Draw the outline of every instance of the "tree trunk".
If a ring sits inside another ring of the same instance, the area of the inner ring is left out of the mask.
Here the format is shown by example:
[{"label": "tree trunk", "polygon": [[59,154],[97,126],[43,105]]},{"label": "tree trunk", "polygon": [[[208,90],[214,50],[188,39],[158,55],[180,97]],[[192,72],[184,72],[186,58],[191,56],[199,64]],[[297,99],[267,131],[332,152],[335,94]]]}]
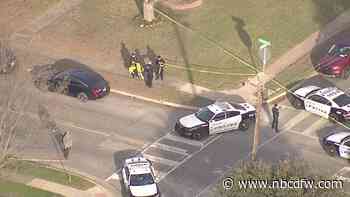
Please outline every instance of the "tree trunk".
[{"label": "tree trunk", "polygon": [[144,16],[144,20],[148,22],[152,22],[155,18],[154,11],[154,0],[144,0],[143,8],[144,12],[143,10]]}]

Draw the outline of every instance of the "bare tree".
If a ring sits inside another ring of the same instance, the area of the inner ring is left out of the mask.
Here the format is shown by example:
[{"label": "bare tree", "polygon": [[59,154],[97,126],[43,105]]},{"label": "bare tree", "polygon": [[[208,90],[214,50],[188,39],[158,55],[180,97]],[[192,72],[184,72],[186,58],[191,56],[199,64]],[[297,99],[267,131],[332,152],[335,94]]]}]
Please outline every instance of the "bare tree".
[{"label": "bare tree", "polygon": [[[28,106],[32,93],[28,92],[26,87],[30,81],[30,79],[26,71],[20,69],[20,67],[16,67],[10,74],[0,75],[0,91],[2,92],[0,96],[0,168],[4,166],[6,162],[6,158],[12,153],[12,148],[16,147],[13,143],[16,134],[16,130],[18,126],[21,121],[26,107]],[[7,59],[16,59],[15,53],[9,48],[7,48],[7,45],[0,45],[0,51],[1,55],[0,57],[5,59],[0,60],[0,62],[6,62]]]},{"label": "bare tree", "polygon": [[155,18],[154,10],[154,6],[155,0],[144,0],[143,6],[144,20],[148,22],[152,22]]},{"label": "bare tree", "polygon": [[0,40],[0,74],[5,74],[9,73],[13,71],[17,63],[16,58],[14,51],[10,48],[8,43],[6,41],[2,40]]}]

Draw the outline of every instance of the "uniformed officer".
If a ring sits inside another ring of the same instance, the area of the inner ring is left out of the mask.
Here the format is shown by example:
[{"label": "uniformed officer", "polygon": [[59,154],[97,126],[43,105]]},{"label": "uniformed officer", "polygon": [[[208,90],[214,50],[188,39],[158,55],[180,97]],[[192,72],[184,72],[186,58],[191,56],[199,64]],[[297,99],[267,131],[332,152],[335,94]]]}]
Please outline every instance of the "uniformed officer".
[{"label": "uniformed officer", "polygon": [[135,63],[136,65],[137,76],[139,80],[144,80],[144,76],[143,75],[144,69],[142,65],[138,62]]},{"label": "uniformed officer", "polygon": [[145,82],[146,86],[150,88],[152,87],[153,75],[153,66],[151,61],[149,61],[146,65],[145,63],[144,70],[144,74]]},{"label": "uniformed officer", "polygon": [[279,108],[277,104],[274,104],[274,106],[272,108],[273,119],[272,124],[272,129],[276,130],[275,131],[275,132],[279,132],[278,129],[278,124],[279,112]]},{"label": "uniformed officer", "polygon": [[131,78],[135,78],[136,76],[136,68],[137,70],[136,66],[136,62],[134,61],[132,61],[131,64],[128,69],[129,73],[129,77]]},{"label": "uniformed officer", "polygon": [[160,77],[161,80],[163,80],[164,70],[165,66],[165,62],[163,58],[161,56],[157,56],[156,63],[156,68],[157,66],[156,73],[156,80]]},{"label": "uniformed officer", "polygon": [[131,58],[131,61],[137,62],[137,59],[136,52],[132,52],[131,55],[130,60]]}]

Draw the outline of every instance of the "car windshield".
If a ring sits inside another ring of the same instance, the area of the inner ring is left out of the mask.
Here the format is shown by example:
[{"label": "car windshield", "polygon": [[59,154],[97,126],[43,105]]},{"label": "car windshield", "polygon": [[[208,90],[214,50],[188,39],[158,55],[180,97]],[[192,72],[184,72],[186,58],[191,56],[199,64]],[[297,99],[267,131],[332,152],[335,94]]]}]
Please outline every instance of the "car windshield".
[{"label": "car windshield", "polygon": [[240,110],[244,110],[246,109],[242,106],[238,104],[232,103],[231,102],[232,107],[234,107],[236,109]]},{"label": "car windshield", "polygon": [[210,112],[209,108],[205,107],[206,108],[201,108],[197,113],[196,111],[195,116],[202,121],[208,121],[215,115],[211,110]]},{"label": "car windshield", "polygon": [[350,104],[350,97],[348,95],[344,94],[341,95],[337,97],[333,100],[335,103],[341,107],[345,106],[346,105]]},{"label": "car windshield", "polygon": [[130,176],[130,185],[133,186],[140,186],[145,185],[154,184],[154,180],[152,175],[149,173],[145,173],[147,174],[135,174]]}]

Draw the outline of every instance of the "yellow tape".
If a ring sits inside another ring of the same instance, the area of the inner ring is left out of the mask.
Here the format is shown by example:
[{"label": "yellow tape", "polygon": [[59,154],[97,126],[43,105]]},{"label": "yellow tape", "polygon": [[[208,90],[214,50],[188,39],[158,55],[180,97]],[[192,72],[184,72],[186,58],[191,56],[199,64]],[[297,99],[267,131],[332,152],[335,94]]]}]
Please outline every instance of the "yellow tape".
[{"label": "yellow tape", "polygon": [[172,64],[165,64],[169,67],[170,67],[183,70],[188,70],[197,72],[202,73],[213,74],[217,75],[221,75],[238,76],[255,76],[256,74],[240,73],[229,73],[219,72],[203,70],[195,69],[191,68],[187,68],[183,66],[180,66]]}]

